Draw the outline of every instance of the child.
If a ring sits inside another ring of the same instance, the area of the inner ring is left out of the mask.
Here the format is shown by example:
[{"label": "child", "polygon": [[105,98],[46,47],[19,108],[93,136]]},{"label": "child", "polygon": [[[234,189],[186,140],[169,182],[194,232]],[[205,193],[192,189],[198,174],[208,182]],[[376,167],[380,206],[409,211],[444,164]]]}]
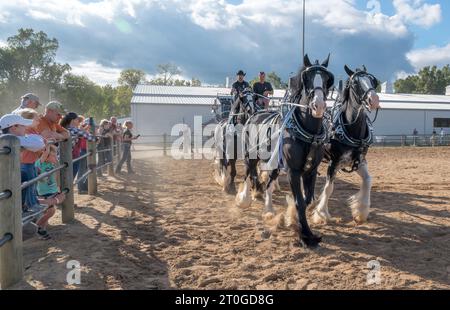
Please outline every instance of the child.
[{"label": "child", "polygon": [[[49,220],[55,213],[55,206],[63,202],[64,198],[64,194],[60,194],[54,173],[38,182],[37,187],[37,191],[39,196],[49,202],[49,207],[40,219],[35,223],[38,227],[37,233],[42,239],[47,240],[51,238],[46,229]],[[53,170],[57,162],[57,148],[53,145],[47,145],[45,150],[35,164],[38,175]]]}]

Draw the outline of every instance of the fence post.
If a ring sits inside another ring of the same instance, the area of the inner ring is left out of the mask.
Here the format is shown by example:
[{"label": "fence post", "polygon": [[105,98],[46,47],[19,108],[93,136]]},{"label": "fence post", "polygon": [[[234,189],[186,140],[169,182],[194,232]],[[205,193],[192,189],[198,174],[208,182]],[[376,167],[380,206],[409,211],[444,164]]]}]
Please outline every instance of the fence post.
[{"label": "fence post", "polygon": [[111,153],[110,151],[111,157],[111,162],[109,166],[108,167],[108,175],[110,176],[114,176],[114,158],[115,154],[114,149],[114,138],[112,137],[110,137],[111,143],[110,142],[111,148]]},{"label": "fence post", "polygon": [[60,173],[61,187],[61,191],[67,189],[66,197],[62,204],[62,223],[69,223],[74,220],[74,207],[73,172],[72,144],[72,139],[69,135],[69,137],[66,141],[60,142],[60,163],[65,166]]},{"label": "fence post", "polygon": [[0,201],[0,239],[7,234],[12,234],[12,239],[0,247],[0,289],[5,289],[20,281],[23,277],[23,252],[22,229],[22,216],[21,185],[20,162],[20,145],[17,137],[10,135],[5,135],[0,138],[0,150],[8,150],[9,154],[0,154],[0,191],[8,191],[10,197]]},{"label": "fence post", "polygon": [[[88,167],[91,171],[91,172],[88,177],[88,194],[91,195],[96,195],[97,193],[97,174],[96,170],[97,164],[96,158],[97,154],[96,145],[96,141],[91,141],[89,142],[88,143],[88,152],[90,152],[90,154],[87,159]],[[90,129],[90,133],[95,136],[95,134],[96,136],[94,119],[92,117],[89,119]]]},{"label": "fence post", "polygon": [[166,156],[167,156],[167,135],[168,134],[164,133],[163,138],[163,148],[164,152],[163,155]]}]

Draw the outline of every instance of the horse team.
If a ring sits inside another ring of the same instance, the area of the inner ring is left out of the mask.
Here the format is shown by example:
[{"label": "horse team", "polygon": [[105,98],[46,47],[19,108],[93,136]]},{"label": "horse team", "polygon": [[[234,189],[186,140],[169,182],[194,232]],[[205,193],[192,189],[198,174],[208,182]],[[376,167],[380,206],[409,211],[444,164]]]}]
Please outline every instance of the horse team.
[{"label": "horse team", "polygon": [[[249,207],[255,198],[263,196],[265,205],[265,218],[275,215],[272,203],[272,195],[278,184],[277,180],[282,170],[286,171],[296,211],[301,245],[315,248],[321,241],[321,237],[314,234],[309,226],[306,214],[307,207],[312,204],[314,208],[312,219],[314,223],[326,224],[331,218],[328,209],[328,201],[333,191],[336,174],[340,170],[350,173],[356,171],[362,180],[360,191],[349,199],[352,215],[356,223],[360,224],[367,221],[370,208],[371,179],[365,157],[373,139],[372,123],[369,117],[370,112],[379,108],[379,98],[376,92],[378,81],[365,67],[353,71],[345,65],[348,78],[331,110],[327,109],[327,98],[334,85],[334,76],[328,69],[329,57],[321,63],[312,63],[306,54],[303,67],[291,81],[290,86],[280,107],[274,110],[259,110],[253,99],[253,92],[248,88],[234,100],[229,118],[221,121],[217,126],[215,132],[216,163],[215,178],[227,194],[236,194],[236,204],[241,207]],[[324,161],[329,162],[326,183],[319,199],[315,200],[315,186],[319,165]],[[245,169],[244,182],[237,194],[235,189],[236,161],[240,158],[244,159]]]}]

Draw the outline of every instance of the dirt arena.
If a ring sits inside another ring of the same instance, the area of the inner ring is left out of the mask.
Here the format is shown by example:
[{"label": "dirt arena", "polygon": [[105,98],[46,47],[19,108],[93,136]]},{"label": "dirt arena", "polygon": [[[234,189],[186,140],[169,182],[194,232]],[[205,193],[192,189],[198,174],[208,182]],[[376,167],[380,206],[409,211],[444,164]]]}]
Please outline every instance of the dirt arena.
[{"label": "dirt arena", "polygon": [[[49,230],[54,238],[50,241],[28,240],[24,244],[25,279],[12,289],[300,289],[450,289],[450,148],[374,148],[368,153],[369,167],[373,177],[372,211],[369,223],[357,227],[353,222],[345,200],[358,189],[359,179],[357,175],[340,174],[330,205],[330,212],[337,222],[324,226],[312,226],[313,230],[323,235],[323,241],[318,249],[305,249],[297,246],[297,236],[293,231],[272,226],[262,220],[263,202],[257,202],[249,209],[239,209],[234,206],[234,197],[225,195],[213,181],[211,163],[207,161],[176,161],[172,159],[151,157],[145,152],[136,152],[134,164],[139,175],[100,179],[99,197],[76,196],[76,221],[69,225],[61,225],[60,214],[52,220]],[[81,285],[66,285],[67,272],[66,263],[70,260],[78,260],[82,266]],[[367,285],[368,263],[376,259],[380,264],[381,284]],[[278,214],[286,210],[286,191],[276,194],[275,203]],[[322,167],[317,189],[322,189],[326,167]],[[283,190],[287,189],[286,184],[281,183]]]}]

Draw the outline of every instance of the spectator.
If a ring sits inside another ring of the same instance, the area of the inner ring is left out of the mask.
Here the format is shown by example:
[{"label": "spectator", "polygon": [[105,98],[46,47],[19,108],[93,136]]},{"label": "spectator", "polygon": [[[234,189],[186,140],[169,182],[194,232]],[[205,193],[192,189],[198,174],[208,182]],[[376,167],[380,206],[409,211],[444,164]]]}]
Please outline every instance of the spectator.
[{"label": "spectator", "polygon": [[[63,117],[60,123],[60,125],[69,131],[71,135],[72,139],[72,158],[75,159],[81,156],[81,139],[86,139],[89,141],[96,141],[95,137],[88,133],[80,129],[79,130],[80,123],[80,119],[78,115],[74,112],[70,112]],[[79,170],[80,161],[78,161],[73,164],[73,174],[74,180]]]},{"label": "spectator", "polygon": [[34,127],[35,130],[46,139],[52,139],[56,141],[62,141],[68,139],[70,134],[66,129],[59,125],[59,121],[61,120],[62,116],[66,114],[66,112],[63,107],[62,104],[56,101],[52,101],[47,104],[45,110],[45,114],[38,119],[37,123]]},{"label": "spectator", "polygon": [[131,131],[133,127],[133,123],[130,121],[126,121],[124,125],[125,130],[122,137],[123,145],[123,154],[121,159],[117,166],[116,171],[117,174],[121,174],[121,170],[123,165],[125,161],[127,162],[127,166],[128,174],[134,174],[134,172],[131,165],[131,149],[132,141],[137,139],[140,136],[133,136],[132,132]]},{"label": "spectator", "polygon": [[19,114],[19,111],[22,109],[31,109],[36,110],[40,105],[39,97],[31,93],[28,93],[21,97],[21,103],[19,107],[11,113],[14,114]]},{"label": "spectator", "polygon": [[[98,146],[98,150],[100,151],[108,149],[111,149],[112,145],[111,143],[113,138],[113,135],[111,125],[109,121],[105,119],[100,122],[99,130],[98,135],[99,133],[100,138]],[[99,166],[101,166],[107,163],[112,161],[112,159],[111,152],[100,152],[99,155]],[[98,176],[102,176],[102,169],[101,169],[97,171]]]},{"label": "spectator", "polygon": [[441,128],[440,133],[440,145],[444,145],[444,141],[445,135],[446,134],[443,128]]},{"label": "spectator", "polygon": [[[88,171],[87,162],[87,158],[84,158],[80,160],[79,170],[77,178],[78,182],[84,174]],[[82,181],[77,183],[78,190],[78,194],[87,194],[88,190],[88,179],[86,178]],[[80,129],[87,133],[90,133],[90,128],[89,121],[82,116],[79,116],[80,125]],[[84,138],[80,138],[80,156],[86,155],[87,151],[87,140]]]},{"label": "spectator", "polygon": [[[25,119],[19,115],[13,114],[6,114],[0,120],[0,128],[3,134],[9,134],[17,136],[19,138],[22,149],[33,153],[42,150],[45,146],[44,140],[41,136],[34,134],[26,134],[27,127],[32,125],[33,121]],[[30,192],[29,188],[22,190],[22,207],[24,212],[28,211],[33,212],[39,211],[37,198],[28,196],[35,192]],[[36,174],[31,174],[36,170],[25,168],[22,164],[21,169],[21,176],[22,182],[28,181],[34,178]],[[34,198],[36,198],[36,202],[30,202]]]},{"label": "spectator", "polygon": [[[37,175],[35,165],[36,160],[40,157],[40,153],[33,150],[24,149],[21,153],[21,172],[26,176],[24,177],[28,180],[34,179]],[[29,135],[36,135],[39,133],[32,127],[37,125],[39,118],[39,114],[34,110],[29,108],[25,108],[17,111],[19,115],[28,120],[32,120],[32,125],[26,128],[25,133]],[[25,205],[27,205],[30,210],[38,210],[40,207],[39,202],[37,196],[36,187],[35,183],[26,189]]]},{"label": "spectator", "polygon": [[[54,173],[38,182],[37,189],[38,195],[43,199],[49,201],[50,199],[49,207],[45,211],[40,219],[36,223],[38,228],[37,233],[40,238],[44,240],[47,240],[51,238],[46,229],[50,218],[54,216],[55,212],[55,206],[63,202],[65,198],[64,194],[60,193]],[[57,147],[53,145],[47,145],[45,150],[35,164],[37,169],[38,175],[45,173],[54,169],[58,161],[57,156]]]}]

